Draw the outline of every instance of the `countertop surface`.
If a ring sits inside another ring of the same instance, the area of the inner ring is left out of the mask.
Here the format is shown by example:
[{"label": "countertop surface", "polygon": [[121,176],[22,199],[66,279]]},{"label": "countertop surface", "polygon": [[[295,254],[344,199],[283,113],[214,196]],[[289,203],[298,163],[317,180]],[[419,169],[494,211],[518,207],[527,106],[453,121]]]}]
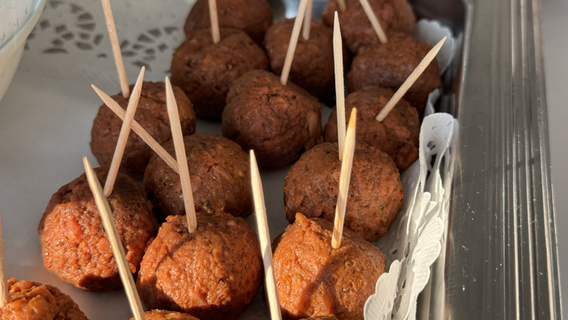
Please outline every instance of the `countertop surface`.
[{"label": "countertop surface", "polygon": [[567,142],[568,128],[565,123],[568,118],[568,108],[565,95],[568,87],[568,0],[542,0],[541,5],[542,37],[549,121],[551,156],[551,171],[554,196],[554,203],[557,233],[558,253],[562,293],[563,318],[568,320],[568,249],[568,233],[564,231],[568,226],[568,215],[566,211],[568,207],[568,170],[566,166],[568,162],[568,146]]}]

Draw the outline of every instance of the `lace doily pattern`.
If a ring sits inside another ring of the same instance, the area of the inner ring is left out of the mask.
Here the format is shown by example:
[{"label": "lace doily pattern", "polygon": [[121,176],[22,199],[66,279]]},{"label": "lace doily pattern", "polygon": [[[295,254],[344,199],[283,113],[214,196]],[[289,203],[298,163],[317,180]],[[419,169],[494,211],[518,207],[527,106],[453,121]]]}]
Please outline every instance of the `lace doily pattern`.
[{"label": "lace doily pattern", "polygon": [[[55,78],[72,77],[87,84],[93,83],[93,79],[99,78],[98,85],[102,82],[109,86],[114,86],[118,84],[111,47],[107,32],[101,3],[97,0],[78,1],[60,0],[48,0],[43,14],[28,40],[26,47],[28,57],[33,55],[33,61],[22,68],[24,72]],[[146,67],[148,79],[156,81],[164,78],[169,72],[172,54],[185,38],[182,28],[186,14],[194,2],[187,2],[172,0],[153,1],[145,0],[133,1],[113,1],[112,6],[126,70],[129,78],[134,79],[142,66]]]},{"label": "lace doily pattern", "polygon": [[[449,207],[449,189],[451,185],[453,162],[454,134],[457,128],[457,121],[450,114],[439,113],[425,117],[421,127],[419,160],[406,170],[402,177],[405,188],[404,192],[408,197],[403,211],[379,244],[388,262],[392,262],[389,272],[382,275],[377,284],[376,293],[369,298],[365,307],[365,319],[415,319],[417,298],[426,285],[430,277],[430,267],[438,257],[444,240],[443,235],[447,221],[447,211]],[[396,277],[395,285],[392,279]]]}]

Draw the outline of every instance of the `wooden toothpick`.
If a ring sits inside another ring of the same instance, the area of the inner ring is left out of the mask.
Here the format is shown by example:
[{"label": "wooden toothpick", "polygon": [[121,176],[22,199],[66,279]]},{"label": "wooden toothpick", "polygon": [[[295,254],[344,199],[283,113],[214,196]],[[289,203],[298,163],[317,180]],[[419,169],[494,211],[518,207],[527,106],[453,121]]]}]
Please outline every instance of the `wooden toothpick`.
[{"label": "wooden toothpick", "polygon": [[345,106],[344,87],[343,53],[342,41],[338,15],[335,11],[334,16],[333,45],[334,53],[334,68],[335,76],[336,98],[337,123],[339,155],[339,159],[341,162],[343,155],[345,142],[346,128]]},{"label": "wooden toothpick", "polygon": [[133,277],[127,261],[123,246],[120,240],[118,231],[116,227],[110,206],[107,199],[104,195],[99,181],[95,173],[86,157],[84,157],[83,161],[90,188],[94,196],[95,202],[100,215],[103,222],[107,237],[111,245],[114,257],[117,264],[120,276],[124,287],[133,313],[136,320],[145,320],[144,312],[140,298],[136,289]]},{"label": "wooden toothpick", "polygon": [[425,70],[435,57],[440,50],[446,39],[445,37],[437,43],[426,55],[423,59],[406,80],[401,86],[395,93],[386,105],[375,118],[377,121],[382,122],[386,117],[389,113],[396,105],[404,95]]},{"label": "wooden toothpick", "polygon": [[165,81],[166,85],[167,106],[170,123],[177,161],[179,169],[180,180],[183,194],[184,203],[189,233],[193,233],[197,228],[197,223],[189,171],[183,137],[177,104],[169,78],[167,76]]},{"label": "wooden toothpick", "polygon": [[122,94],[125,98],[128,98],[130,94],[130,91],[122,57],[121,50],[116,30],[115,24],[111,7],[110,0],[102,0],[102,3],[107,27],[114,57],[121,86]]},{"label": "wooden toothpick", "polygon": [[216,44],[220,42],[220,35],[218,18],[218,14],[217,9],[216,0],[210,0],[208,1],[209,5],[210,18],[213,43],[215,43]]},{"label": "wooden toothpick", "polygon": [[353,162],[355,145],[356,121],[357,108],[353,108],[351,114],[346,137],[346,143],[343,160],[341,164],[340,180],[339,184],[338,197],[335,213],[334,225],[332,237],[332,248],[337,249],[341,246],[341,242],[343,231],[349,187]]},{"label": "wooden toothpick", "polygon": [[313,8],[313,0],[309,0],[305,15],[303,27],[302,34],[303,39],[307,41],[310,37],[311,27],[312,14]]},{"label": "wooden toothpick", "polygon": [[293,59],[299,36],[300,31],[305,14],[307,6],[309,0],[301,0],[293,28],[287,52],[284,63],[280,80],[281,85],[285,86],[287,83]]},{"label": "wooden toothpick", "polygon": [[[176,173],[179,173],[178,166],[176,160],[153,138],[137,121],[133,120],[132,125],[132,130],[140,136]],[[97,87],[92,84],[92,87],[101,99],[105,105],[111,109],[118,117],[124,120],[126,112],[120,105],[109,96]]]},{"label": "wooden toothpick", "polygon": [[120,166],[124,151],[131,129],[132,122],[134,118],[140,97],[144,78],[145,67],[142,68],[129,101],[124,121],[123,122],[115,150],[109,170],[104,188],[104,193],[107,198],[111,195],[114,185]]},{"label": "wooden toothpick", "polygon": [[4,251],[3,239],[1,223],[0,221],[0,309],[2,309],[8,302],[9,290],[7,280],[5,264]]},{"label": "wooden toothpick", "polygon": [[379,39],[379,40],[382,44],[386,44],[388,41],[386,34],[380,24],[376,15],[370,5],[368,1],[369,0],[360,0],[360,4],[361,4],[367,16],[371,23],[373,28]]},{"label": "wooden toothpick", "polygon": [[262,254],[265,273],[265,286],[271,318],[273,320],[281,320],[282,318],[276,286],[275,278],[272,255],[272,251],[265,204],[262,184],[254,152],[251,148],[250,153],[251,178],[255,210],[255,215],[258,229],[261,254]]},{"label": "wooden toothpick", "polygon": [[337,3],[340,10],[340,12],[344,12],[346,11],[346,7],[345,0],[336,0]]}]

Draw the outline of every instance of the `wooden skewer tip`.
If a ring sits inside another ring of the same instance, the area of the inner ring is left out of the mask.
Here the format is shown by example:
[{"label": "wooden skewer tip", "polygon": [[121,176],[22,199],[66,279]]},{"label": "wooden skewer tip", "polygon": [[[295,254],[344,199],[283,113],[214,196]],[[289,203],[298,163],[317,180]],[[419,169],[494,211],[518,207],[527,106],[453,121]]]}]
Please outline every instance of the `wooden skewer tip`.
[{"label": "wooden skewer tip", "polygon": [[114,58],[121,87],[122,93],[124,98],[128,98],[130,95],[130,91],[122,57],[121,50],[117,34],[111,6],[110,4],[110,0],[102,0],[102,3],[108,32],[111,43]]},{"label": "wooden skewer tip", "polygon": [[282,318],[276,285],[272,256],[270,237],[263,191],[261,179],[254,151],[250,150],[250,157],[251,179],[255,210],[255,214],[258,230],[258,234],[265,273],[265,285],[268,301],[269,308],[272,320],[281,320]]},{"label": "wooden skewer tip", "polygon": [[305,16],[308,0],[301,0],[293,28],[288,48],[283,66],[280,82],[282,86],[286,86],[288,79],[294,55],[302,25],[303,20]]},{"label": "wooden skewer tip", "polygon": [[123,247],[119,237],[118,231],[116,227],[110,206],[107,199],[104,195],[102,188],[95,172],[85,156],[83,161],[87,178],[96,203],[97,208],[102,219],[106,234],[112,249],[115,260],[119,270],[119,274],[123,284],[133,313],[136,320],[144,320],[145,316],[141,301],[133,279],[132,272],[129,267]]},{"label": "wooden skewer tip", "polygon": [[210,18],[213,43],[216,44],[220,42],[220,34],[218,18],[218,12],[217,7],[216,0],[208,0],[209,6]]},{"label": "wooden skewer tip", "polygon": [[447,37],[444,37],[428,52],[422,60],[405,81],[395,93],[389,101],[376,117],[375,119],[380,122],[381,122],[387,117],[390,112],[402,98],[407,91],[411,88],[414,83],[421,75],[435,58],[438,53],[442,47]]},{"label": "wooden skewer tip", "polygon": [[145,67],[142,67],[138,78],[129,101],[123,124],[121,128],[109,170],[104,188],[104,193],[106,197],[110,196],[113,190],[114,184],[116,180],[122,159],[131,129],[134,118],[138,105],[142,89],[145,70]]},{"label": "wooden skewer tip", "polygon": [[[138,134],[160,157],[177,173],[179,173],[178,165],[174,158],[147,132],[137,121],[133,120],[132,124],[132,128],[136,134]],[[107,107],[112,111],[123,121],[125,117],[125,112],[120,105],[109,96],[97,87],[95,85],[91,85],[91,86]]]},{"label": "wooden skewer tip", "polygon": [[337,203],[335,213],[334,226],[332,236],[332,248],[337,249],[341,246],[344,224],[349,187],[353,162],[356,139],[355,140],[356,130],[356,119],[357,109],[353,107],[350,117],[347,133],[345,151],[341,165],[340,178]]},{"label": "wooden skewer tip", "polygon": [[311,28],[311,24],[313,7],[313,0],[309,0],[308,3],[304,20],[304,24],[303,29],[302,36],[304,40],[308,41],[310,37]]},{"label": "wooden skewer tip", "polygon": [[336,99],[337,121],[338,138],[339,160],[341,161],[343,157],[345,142],[346,128],[345,105],[344,73],[343,60],[343,48],[338,14],[335,10],[334,17],[333,44],[334,56],[334,69],[335,79]]},{"label": "wooden skewer tip", "polygon": [[370,5],[368,0],[359,0],[361,5],[363,8],[379,40],[382,44],[386,44],[388,41],[388,39],[384,30],[380,24],[378,18],[373,10]]},{"label": "wooden skewer tip", "polygon": [[172,138],[174,146],[178,165],[186,215],[189,233],[193,233],[197,228],[197,224],[196,215],[189,171],[186,155],[185,148],[179,115],[178,108],[170,81],[168,77],[165,78],[166,88],[167,107],[170,120],[170,124],[172,132]]}]

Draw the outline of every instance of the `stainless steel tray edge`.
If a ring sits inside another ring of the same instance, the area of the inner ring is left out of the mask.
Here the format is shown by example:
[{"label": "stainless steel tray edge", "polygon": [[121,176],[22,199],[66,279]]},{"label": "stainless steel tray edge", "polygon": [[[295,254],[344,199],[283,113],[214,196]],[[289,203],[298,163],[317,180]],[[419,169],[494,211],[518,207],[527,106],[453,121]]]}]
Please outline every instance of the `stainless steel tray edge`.
[{"label": "stainless steel tray edge", "polygon": [[543,64],[541,49],[539,10],[539,0],[515,0],[503,1],[479,0],[466,2],[471,20],[471,28],[466,36],[463,80],[458,101],[460,136],[453,186],[445,264],[444,319],[560,319],[561,310],[555,222],[550,175],[550,158]]}]

